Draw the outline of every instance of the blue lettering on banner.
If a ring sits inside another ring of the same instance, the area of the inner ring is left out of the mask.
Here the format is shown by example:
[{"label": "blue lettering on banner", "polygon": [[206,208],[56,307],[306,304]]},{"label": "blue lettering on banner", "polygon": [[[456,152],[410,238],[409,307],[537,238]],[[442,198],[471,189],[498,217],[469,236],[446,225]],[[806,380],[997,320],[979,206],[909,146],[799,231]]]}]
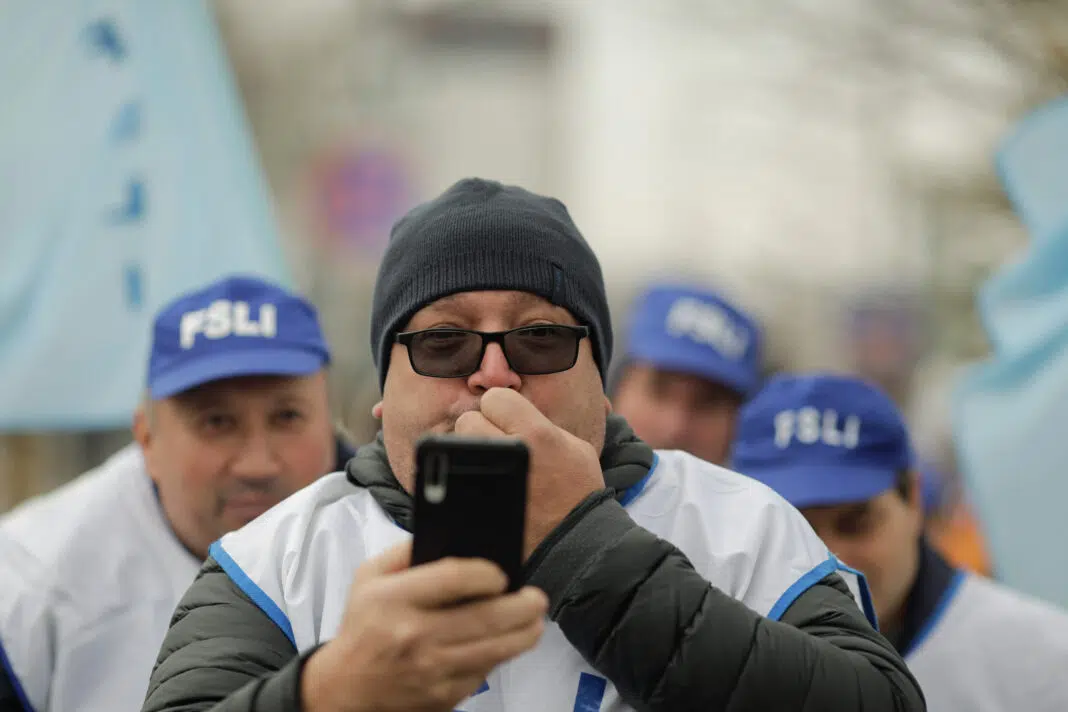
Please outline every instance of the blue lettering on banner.
[{"label": "blue lettering on banner", "polygon": [[128,183],[124,204],[113,211],[113,222],[120,223],[129,223],[141,220],[144,216],[146,206],[145,189],[143,182],[139,179],[135,178]]},{"label": "blue lettering on banner", "polygon": [[112,126],[111,135],[113,142],[120,143],[138,139],[141,129],[141,108],[139,103],[135,101],[128,101],[120,107]]},{"label": "blue lettering on banner", "polygon": [[[125,59],[128,53],[127,46],[113,18],[102,18],[88,25],[85,31],[89,46],[98,53],[117,63]],[[141,222],[146,216],[146,188],[142,179],[135,176],[128,179],[121,204],[112,209],[110,217],[111,224],[121,225]],[[137,141],[140,137],[142,125],[141,106],[138,100],[127,100],[120,105],[112,121],[109,134],[113,143],[119,144]],[[144,302],[144,274],[142,265],[131,261],[122,268],[123,292],[126,309],[139,312]]]},{"label": "blue lettering on banner", "polygon": [[125,271],[125,288],[126,304],[129,309],[135,311],[141,308],[144,300],[143,287],[143,271],[141,265],[137,264],[131,264],[126,266]]},{"label": "blue lettering on banner", "polygon": [[113,19],[105,18],[92,23],[87,27],[86,32],[90,46],[115,61],[121,61],[125,58],[127,53],[125,44]]}]

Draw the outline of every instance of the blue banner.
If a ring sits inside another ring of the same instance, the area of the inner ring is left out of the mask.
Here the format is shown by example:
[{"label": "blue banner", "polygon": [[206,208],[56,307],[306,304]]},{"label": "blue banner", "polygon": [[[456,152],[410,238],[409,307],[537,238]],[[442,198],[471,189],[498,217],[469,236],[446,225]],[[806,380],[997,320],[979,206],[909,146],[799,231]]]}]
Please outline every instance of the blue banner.
[{"label": "blue banner", "polygon": [[229,272],[251,273],[289,284],[269,197],[228,61],[212,15],[204,0],[4,0],[0,5],[0,263],[0,430],[109,428],[126,426],[143,387],[151,322],[155,309],[176,295]]},{"label": "blue banner", "polygon": [[1068,567],[1064,566],[1064,542],[1068,540],[1068,284],[1068,100],[1063,99],[1041,108],[1020,122],[1000,146],[995,160],[1004,187],[1032,240],[1023,257],[999,270],[982,288],[977,301],[993,352],[988,360],[967,372],[955,391],[954,428],[961,463],[986,533],[998,577],[1016,588],[1068,607]]}]

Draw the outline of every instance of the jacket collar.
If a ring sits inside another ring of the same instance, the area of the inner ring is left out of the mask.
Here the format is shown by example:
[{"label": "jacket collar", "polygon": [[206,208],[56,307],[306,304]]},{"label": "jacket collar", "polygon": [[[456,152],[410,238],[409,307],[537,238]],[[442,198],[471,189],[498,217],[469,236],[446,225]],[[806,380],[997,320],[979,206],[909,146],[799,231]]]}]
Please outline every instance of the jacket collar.
[{"label": "jacket collar", "polygon": [[924,537],[919,541],[920,555],[917,575],[908,596],[901,628],[890,640],[903,658],[915,650],[940,619],[946,608],[953,598],[959,585],[965,576],[964,572],[951,566],[929,543]]}]

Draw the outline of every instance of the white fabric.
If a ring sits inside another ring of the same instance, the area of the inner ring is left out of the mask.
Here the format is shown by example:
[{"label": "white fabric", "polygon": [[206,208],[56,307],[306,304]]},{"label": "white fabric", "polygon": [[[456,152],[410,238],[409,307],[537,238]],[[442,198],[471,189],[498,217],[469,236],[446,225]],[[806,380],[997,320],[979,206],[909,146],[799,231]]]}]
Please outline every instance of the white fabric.
[{"label": "white fabric", "polygon": [[1060,610],[986,579],[961,573],[958,586],[947,593],[947,600],[929,623],[931,627],[905,659],[923,689],[930,712],[1064,712],[1068,706],[1068,614]]},{"label": "white fabric", "polygon": [[[658,452],[658,461],[643,487],[626,507],[631,517],[641,526],[678,546],[706,580],[761,614],[778,613],[806,587],[836,568],[836,562],[801,515],[778,495],[753,480],[679,452]],[[390,520],[366,490],[354,488],[343,473],[335,473],[308,487],[241,530],[227,534],[211,551],[239,586],[284,629],[301,652],[336,635],[354,572],[362,562],[410,536]],[[536,649],[492,671],[487,688],[460,706],[467,712],[592,709],[627,710],[612,685],[596,674],[569,644],[556,624],[550,624]],[[863,585],[851,572],[841,572],[857,591]]]},{"label": "white fabric", "polygon": [[174,609],[198,571],[200,562],[178,542],[164,517],[136,444],[119,451],[100,467],[49,494],[25,503],[0,519],[0,537],[6,537],[18,551],[21,562],[5,573],[0,609],[0,637],[19,682],[36,712],[121,712],[141,709],[150,674]]},{"label": "white fabric", "polygon": [[[11,661],[17,659],[23,666],[30,661],[40,665],[40,658],[47,653],[48,630],[44,625],[46,618],[41,611],[47,604],[45,597],[40,594],[43,572],[37,561],[19,545],[0,533],[0,666],[16,686],[16,691],[20,697],[26,697],[23,682],[15,673]],[[16,625],[26,633],[22,635],[5,637],[3,632],[13,630]],[[23,704],[28,704],[28,700],[23,700]]]}]

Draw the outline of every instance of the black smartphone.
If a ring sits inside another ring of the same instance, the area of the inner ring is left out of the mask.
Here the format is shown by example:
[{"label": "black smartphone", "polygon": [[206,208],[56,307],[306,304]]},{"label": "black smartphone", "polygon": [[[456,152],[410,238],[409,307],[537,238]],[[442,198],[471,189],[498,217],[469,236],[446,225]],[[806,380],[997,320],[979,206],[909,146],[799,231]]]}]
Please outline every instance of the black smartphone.
[{"label": "black smartphone", "polygon": [[518,590],[522,565],[529,462],[529,450],[521,441],[476,439],[447,435],[424,436],[416,445],[416,470],[412,564],[417,565],[446,557],[483,558],[496,563],[508,577],[510,591]]}]

